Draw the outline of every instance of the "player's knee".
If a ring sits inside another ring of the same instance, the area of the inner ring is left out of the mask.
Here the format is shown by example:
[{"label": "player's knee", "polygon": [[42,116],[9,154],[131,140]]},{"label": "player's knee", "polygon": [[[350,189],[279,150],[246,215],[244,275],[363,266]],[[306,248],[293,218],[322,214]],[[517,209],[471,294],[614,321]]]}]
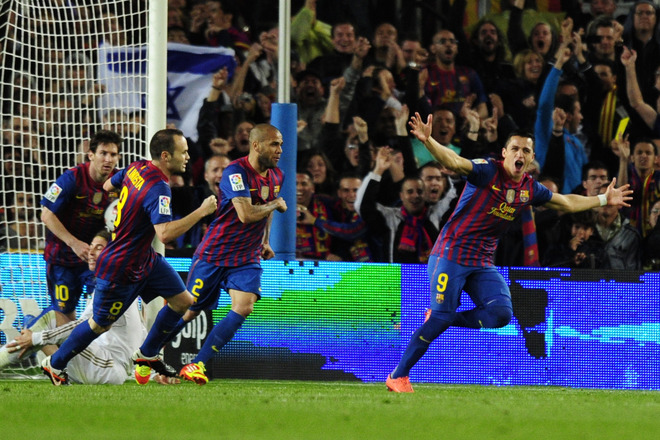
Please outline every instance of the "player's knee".
[{"label": "player's knee", "polygon": [[512,308],[508,306],[502,305],[496,305],[498,306],[488,307],[488,317],[487,322],[483,323],[485,328],[500,328],[506,326],[510,321],[512,317]]},{"label": "player's knee", "polygon": [[454,318],[456,312],[440,312],[433,309],[429,317],[420,329],[420,336],[426,341],[430,342],[434,340],[443,332],[447,329]]},{"label": "player's knee", "polygon": [[93,332],[99,335],[106,332],[111,329],[111,324],[106,326],[103,326],[95,322],[93,318],[90,318],[88,322],[90,327]]},{"label": "player's knee", "polygon": [[168,298],[166,298],[168,306],[174,311],[178,313],[183,315],[189,308],[194,302],[194,298],[189,292],[185,291],[181,293]]},{"label": "player's knee", "polygon": [[254,307],[254,303],[240,303],[242,304],[237,304],[232,306],[232,310],[236,313],[242,316],[247,318],[253,311]]}]

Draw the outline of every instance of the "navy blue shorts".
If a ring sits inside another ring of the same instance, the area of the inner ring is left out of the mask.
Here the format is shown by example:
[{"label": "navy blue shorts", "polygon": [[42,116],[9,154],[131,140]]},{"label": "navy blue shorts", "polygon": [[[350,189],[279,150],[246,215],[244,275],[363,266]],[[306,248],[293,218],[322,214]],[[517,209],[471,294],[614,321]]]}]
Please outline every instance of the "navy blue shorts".
[{"label": "navy blue shorts", "polygon": [[461,292],[465,290],[477,307],[483,306],[497,299],[501,300],[502,296],[506,297],[503,301],[511,301],[510,291],[504,279],[495,267],[474,267],[466,266],[432,255],[429,259],[427,268],[430,281],[430,308],[442,312],[455,312],[459,305]]},{"label": "navy blue shorts", "polygon": [[147,303],[157,297],[169,298],[185,291],[185,286],[180,276],[161,255],[156,255],[157,260],[151,272],[144,278],[136,283],[124,285],[101,279],[97,279],[93,308],[93,317],[95,322],[102,326],[107,326],[115,322],[134,301],[139,296]]},{"label": "navy blue shorts", "polygon": [[187,279],[187,287],[196,300],[189,310],[201,310],[214,308],[221,293],[221,289],[226,291],[232,289],[255,294],[259,299],[261,295],[261,276],[263,271],[259,263],[255,263],[234,267],[217,266],[202,260],[194,258]]},{"label": "navy blue shorts", "polygon": [[48,264],[46,274],[48,290],[53,309],[61,312],[65,314],[75,311],[77,305],[86,281],[91,273],[86,263],[73,267],[60,266],[53,264]]}]

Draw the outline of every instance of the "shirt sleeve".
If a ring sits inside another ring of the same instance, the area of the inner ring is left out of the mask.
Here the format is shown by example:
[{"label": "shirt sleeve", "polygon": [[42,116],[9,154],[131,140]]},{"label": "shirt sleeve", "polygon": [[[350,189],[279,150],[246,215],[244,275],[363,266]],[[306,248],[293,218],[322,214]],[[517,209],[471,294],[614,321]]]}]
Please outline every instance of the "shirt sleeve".
[{"label": "shirt sleeve", "polygon": [[486,186],[492,179],[497,169],[496,164],[492,161],[487,160],[481,158],[477,159],[472,159],[473,166],[473,170],[467,175],[467,181],[475,186],[480,187]]},{"label": "shirt sleeve", "polygon": [[74,196],[76,188],[76,180],[73,171],[69,170],[64,173],[52,184],[44,195],[41,201],[41,205],[56,213]]},{"label": "shirt sleeve", "polygon": [[168,184],[162,181],[158,181],[153,187],[149,189],[149,193],[145,199],[144,208],[150,218],[153,225],[155,225],[172,221],[171,196],[171,190]]},{"label": "shirt sleeve", "polygon": [[246,173],[242,167],[234,165],[231,165],[224,170],[220,185],[220,191],[221,189],[223,199],[231,200],[232,198],[239,197],[250,197],[250,189],[248,186],[248,181]]}]

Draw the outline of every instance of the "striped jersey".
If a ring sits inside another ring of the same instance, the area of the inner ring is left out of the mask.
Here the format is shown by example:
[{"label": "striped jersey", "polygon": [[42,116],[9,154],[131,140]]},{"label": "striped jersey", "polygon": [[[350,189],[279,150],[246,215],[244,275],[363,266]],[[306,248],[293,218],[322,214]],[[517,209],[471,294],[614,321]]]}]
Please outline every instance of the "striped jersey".
[{"label": "striped jersey", "polygon": [[[96,182],[91,177],[89,168],[91,163],[87,162],[65,171],[49,188],[41,200],[41,205],[52,211],[67,230],[75,237],[85,243],[89,243],[97,232],[105,228],[104,212],[109,203],[118,197],[118,192],[109,193],[103,190],[103,182]],[[69,246],[48,230],[46,237],[46,245],[44,253],[44,258],[47,263],[70,267],[88,264],[81,260]],[[118,172],[114,169],[112,174]]]},{"label": "striped jersey", "polygon": [[467,177],[467,182],[456,207],[440,234],[432,250],[433,254],[465,266],[492,266],[494,253],[500,234],[506,230],[527,205],[541,205],[550,201],[553,193],[536,181],[528,174],[524,174],[519,183],[510,179],[503,167],[502,161],[475,159],[473,163],[473,170]]},{"label": "striped jersey", "polygon": [[263,239],[268,217],[256,222],[247,224],[241,222],[231,200],[236,197],[250,197],[252,205],[263,205],[277,198],[284,180],[284,172],[278,168],[268,169],[266,176],[262,176],[254,170],[246,156],[233,161],[224,171],[220,183],[221,199],[217,210],[216,217],[210,225],[195,253],[195,257],[215,265],[233,267],[251,263],[259,263]]},{"label": "striped jersey", "polygon": [[112,177],[111,182],[115,188],[121,187],[117,209],[117,217],[113,239],[100,254],[97,262],[96,277],[120,284],[125,284],[138,281],[148,275],[154,265],[156,254],[151,245],[155,235],[154,225],[172,221],[171,204],[171,192],[167,178],[159,168],[146,159],[132,163],[128,168],[120,171]]},{"label": "striped jersey", "polygon": [[456,65],[453,71],[448,71],[440,69],[437,64],[431,64],[428,68],[428,78],[424,88],[425,93],[431,102],[432,107],[445,106],[449,107],[455,114],[459,114],[465,100],[472,94],[477,95],[474,105],[487,101],[487,97],[482,83],[477,73],[471,67]]}]

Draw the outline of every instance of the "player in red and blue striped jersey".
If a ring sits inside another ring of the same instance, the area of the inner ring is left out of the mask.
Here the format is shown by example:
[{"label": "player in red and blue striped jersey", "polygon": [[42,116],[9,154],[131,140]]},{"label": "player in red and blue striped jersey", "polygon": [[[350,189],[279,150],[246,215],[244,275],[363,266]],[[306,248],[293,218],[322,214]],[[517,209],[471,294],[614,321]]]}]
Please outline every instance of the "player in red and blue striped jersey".
[{"label": "player in red and blue striped jersey", "polygon": [[102,184],[116,172],[116,167],[120,158],[121,136],[113,131],[100,130],[91,137],[87,154],[89,161],[66,171],[51,185],[41,201],[42,209],[41,219],[48,229],[44,257],[47,267],[47,282],[51,305],[42,314],[52,309],[60,312],[75,320],[75,310],[89,272],[87,262],[89,250],[89,244],[96,233],[104,227],[104,211],[111,202],[118,197],[118,193],[105,191]]},{"label": "player in red and blue striped jersey", "polygon": [[189,159],[187,142],[181,130],[165,129],[156,133],[150,143],[151,161],[136,161],[104,183],[104,188],[108,191],[121,187],[113,239],[98,257],[96,269],[97,281],[92,318],[78,325],[56,353],[51,357],[45,358],[42,364],[45,373],[56,386],[62,383],[63,371],[69,360],[79,353],[101,334],[110,329],[112,325],[128,308],[139,295],[146,303],[159,296],[167,299],[167,304],[161,309],[145,341],[132,358],[137,367],[136,379],[141,385],[148,382],[152,368],[165,376],[175,376],[177,372],[163,362],[158,352],[164,341],[193,301],[193,297],[186,289],[177,272],[150,246],[156,234],[161,242],[169,242],[187,231],[205,216],[215,211],[217,204],[215,196],[210,196],[202,202],[201,206],[184,218],[172,221],[171,202],[171,191],[168,183],[171,174],[184,172]]},{"label": "player in red and blue striped jersey", "polygon": [[250,150],[248,156],[235,160],[225,169],[220,183],[221,199],[216,219],[210,225],[195,253],[187,280],[187,286],[195,298],[195,302],[186,313],[176,328],[181,329],[203,310],[213,307],[219,297],[221,288],[228,292],[231,298],[231,309],[221,322],[216,324],[199,352],[190,364],[184,366],[180,373],[183,378],[202,385],[208,382],[204,364],[231,339],[253,309],[254,303],[260,298],[262,269],[259,260],[272,258],[275,254],[269,244],[270,224],[273,211],[286,212],[287,205],[279,193],[284,180],[284,172],[276,166],[282,153],[283,136],[273,125],[259,124],[252,129],[249,136]]},{"label": "player in red and blue striped jersey", "polygon": [[[430,311],[424,324],[415,332],[398,365],[388,377],[386,383],[389,390],[397,392],[414,392],[409,380],[409,371],[422,357],[431,343],[450,326],[473,328],[499,328],[508,324],[512,315],[511,297],[508,286],[493,264],[493,255],[499,236],[528,205],[545,205],[553,209],[569,212],[577,212],[605,205],[628,206],[631,192],[626,185],[616,189],[614,179],[604,195],[590,197],[552,193],[525,172],[534,159],[534,137],[529,133],[513,132],[507,140],[502,151],[503,160],[466,159],[431,138],[432,116],[424,123],[417,112],[410,120],[411,131],[441,164],[467,178],[467,184],[453,213],[437,239],[428,262],[431,302]],[[464,289],[477,307],[457,314],[460,296]]]}]

